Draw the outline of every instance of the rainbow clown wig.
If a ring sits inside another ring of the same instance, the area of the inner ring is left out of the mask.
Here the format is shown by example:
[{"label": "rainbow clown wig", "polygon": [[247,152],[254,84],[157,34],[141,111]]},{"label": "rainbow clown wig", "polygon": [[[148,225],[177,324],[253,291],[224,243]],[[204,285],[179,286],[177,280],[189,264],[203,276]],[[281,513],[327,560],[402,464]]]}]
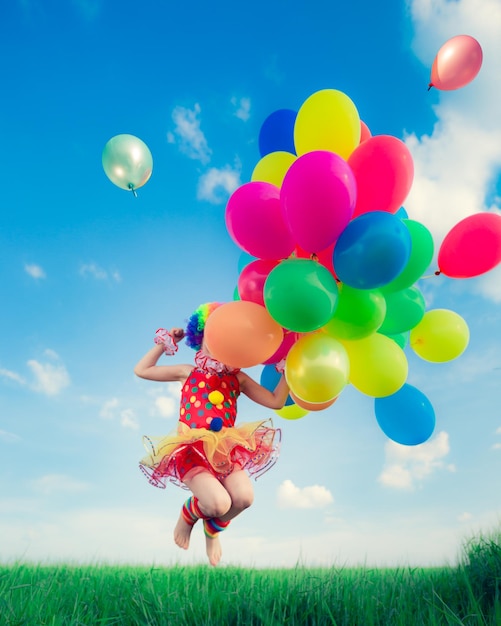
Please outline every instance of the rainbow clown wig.
[{"label": "rainbow clown wig", "polygon": [[186,344],[195,350],[201,350],[205,325],[208,317],[221,303],[212,302],[203,304],[198,307],[189,318],[185,333]]}]

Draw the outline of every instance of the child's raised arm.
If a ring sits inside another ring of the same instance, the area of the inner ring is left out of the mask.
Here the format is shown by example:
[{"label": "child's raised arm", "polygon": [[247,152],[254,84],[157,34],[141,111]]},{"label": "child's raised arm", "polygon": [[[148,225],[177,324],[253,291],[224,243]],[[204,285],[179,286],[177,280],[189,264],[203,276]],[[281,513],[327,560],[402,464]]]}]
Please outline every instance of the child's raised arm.
[{"label": "child's raised arm", "polygon": [[[190,373],[192,366],[187,364],[179,364],[164,366],[157,365],[159,358],[166,350],[165,343],[159,342],[141,358],[134,368],[134,373],[139,377],[149,380],[162,382],[177,381],[183,382]],[[173,354],[177,349],[177,343],[183,339],[184,335],[184,331],[180,328],[173,328],[168,334],[172,340],[174,347],[168,354]]]}]

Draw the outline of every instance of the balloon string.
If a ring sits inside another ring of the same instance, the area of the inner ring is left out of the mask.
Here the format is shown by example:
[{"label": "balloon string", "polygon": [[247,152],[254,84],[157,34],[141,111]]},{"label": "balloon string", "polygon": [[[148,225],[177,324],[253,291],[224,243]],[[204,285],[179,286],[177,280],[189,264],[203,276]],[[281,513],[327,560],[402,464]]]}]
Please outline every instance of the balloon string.
[{"label": "balloon string", "polygon": [[441,275],[441,271],[439,270],[438,270],[434,272],[434,274],[423,276],[422,275],[421,279],[426,279],[433,278],[433,277]]},{"label": "balloon string", "polygon": [[135,198],[136,197],[137,199],[137,193],[134,187],[134,185],[133,183],[129,183],[128,187],[132,192]]},{"label": "balloon string", "polygon": [[430,91],[433,86],[434,86],[433,83],[429,83],[427,91]]}]

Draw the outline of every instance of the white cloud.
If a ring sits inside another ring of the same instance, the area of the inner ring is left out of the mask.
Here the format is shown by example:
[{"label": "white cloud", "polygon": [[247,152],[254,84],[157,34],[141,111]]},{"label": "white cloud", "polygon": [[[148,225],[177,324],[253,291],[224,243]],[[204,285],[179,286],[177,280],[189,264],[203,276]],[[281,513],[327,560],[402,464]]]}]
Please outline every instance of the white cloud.
[{"label": "white cloud", "polygon": [[97,264],[93,262],[85,264],[81,264],[79,270],[79,274],[84,277],[89,276],[97,280],[101,281],[105,281],[109,279],[113,280],[115,282],[121,282],[121,277],[120,273],[116,270],[109,272],[104,269]]},{"label": "white cloud", "polygon": [[240,171],[227,166],[220,169],[216,168],[211,168],[200,177],[197,192],[197,199],[207,201],[213,204],[220,204],[226,201],[228,197],[240,184]]},{"label": "white cloud", "polygon": [[38,493],[44,495],[51,495],[61,493],[79,493],[89,489],[89,484],[82,481],[79,481],[67,475],[61,474],[47,474],[31,482],[32,488]]},{"label": "white cloud", "polygon": [[155,401],[155,406],[159,414],[163,417],[167,418],[172,416],[176,414],[177,409],[179,401],[176,401],[174,398],[166,396],[159,396]]},{"label": "white cloud", "polygon": [[278,493],[278,504],[280,508],[292,508],[301,509],[322,508],[334,502],[333,496],[330,491],[323,486],[316,485],[300,488],[293,484],[292,480],[286,480],[279,486]]},{"label": "white cloud", "polygon": [[231,101],[232,105],[236,108],[235,116],[243,121],[247,121],[250,117],[251,101],[249,97],[243,97],[239,99],[233,97]]},{"label": "white cloud", "polygon": [[0,377],[3,377],[16,382],[23,385],[27,383],[26,382],[20,375],[15,372],[2,368],[0,368]]},{"label": "white cloud", "polygon": [[0,430],[0,440],[2,440],[8,443],[14,443],[20,441],[21,439],[19,436],[13,433],[4,430]]},{"label": "white cloud", "polygon": [[41,279],[46,278],[46,274],[42,267],[38,265],[34,264],[25,264],[24,268],[27,274],[31,276],[32,278],[37,279]]},{"label": "white cloud", "polygon": [[443,459],[450,453],[449,436],[443,430],[432,439],[420,445],[414,446],[404,446],[391,441],[386,442],[385,453],[386,458],[384,467],[378,479],[385,486],[398,489],[413,489],[417,483],[427,478],[437,470],[445,469],[449,471],[456,471],[452,464],[446,465]]},{"label": "white cloud", "polygon": [[467,512],[463,512],[457,518],[459,522],[463,522],[462,523],[471,521],[473,519],[473,515],[471,513]]},{"label": "white cloud", "polygon": [[193,110],[180,106],[175,107],[172,116],[175,126],[174,131],[167,134],[168,142],[177,144],[182,152],[192,159],[201,161],[203,164],[207,164],[210,160],[212,152],[209,147],[205,136],[200,127],[200,121],[199,116],[201,112],[200,104],[196,103]]},{"label": "white cloud", "polygon": [[54,364],[48,363],[41,363],[36,360],[29,360],[27,364],[35,377],[35,381],[32,387],[36,391],[51,396],[57,395],[70,384],[70,378],[65,366],[61,363]]},{"label": "white cloud", "polygon": [[[478,75],[469,85],[451,92],[438,92],[438,103],[434,108],[437,121],[430,135],[419,137],[411,135],[405,139],[414,159],[415,175],[413,186],[405,205],[410,217],[424,223],[433,234],[437,253],[445,235],[459,221],[469,215],[487,210],[498,211],[499,198],[493,200],[496,181],[501,167],[501,119],[498,113],[501,78],[499,63],[501,56],[501,4],[496,0],[460,0],[456,2],[445,0],[411,0],[410,6],[415,28],[413,47],[421,61],[431,69],[434,57],[444,42],[458,34],[467,33],[478,40],[483,50],[483,65]],[[475,286],[484,296],[501,302],[501,281],[489,274]]]},{"label": "white cloud", "polygon": [[135,430],[139,430],[139,424],[133,409],[125,409],[120,412],[120,422],[123,427]]},{"label": "white cloud", "polygon": [[119,401],[116,397],[106,401],[102,406],[99,413],[100,417],[107,419],[113,419],[115,416],[115,411],[119,405]]},{"label": "white cloud", "polygon": [[501,427],[499,427],[498,429],[497,427],[496,434],[500,434],[501,436]]}]

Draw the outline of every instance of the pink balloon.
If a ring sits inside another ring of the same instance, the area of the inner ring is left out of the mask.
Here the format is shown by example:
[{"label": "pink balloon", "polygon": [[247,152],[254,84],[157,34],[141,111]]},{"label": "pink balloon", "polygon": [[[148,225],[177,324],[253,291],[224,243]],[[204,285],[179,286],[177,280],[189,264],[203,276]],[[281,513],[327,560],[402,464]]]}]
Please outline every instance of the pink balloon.
[{"label": "pink balloon", "polygon": [[238,246],[252,256],[263,259],[278,259],[287,258],[294,249],[295,242],[282,213],[280,201],[280,190],[275,186],[266,182],[253,181],[245,184],[236,189],[227,202],[225,217],[227,229],[231,237]]},{"label": "pink balloon", "polygon": [[315,253],[326,248],[334,242],[347,225],[353,214],[357,194],[355,180],[351,169],[342,157],[330,151],[312,151],[301,156],[291,165],[284,178],[281,189],[281,201],[285,217],[297,244],[307,252]]},{"label": "pink balloon", "polygon": [[453,278],[468,278],[480,275],[489,271],[501,262],[501,215],[485,212],[472,215],[462,220],[451,229],[444,239],[440,247],[438,255],[438,265],[441,273]]},{"label": "pink balloon", "polygon": [[414,175],[414,166],[412,156],[406,145],[398,138],[388,135],[376,135],[366,140],[357,147],[349,157],[348,162],[355,176],[357,187],[357,200],[353,217],[372,211],[383,211],[394,213],[401,207],[411,188]]},{"label": "pink balloon", "polygon": [[483,59],[483,54],[482,49],[477,40],[470,36],[466,35],[458,35],[448,40],[439,50],[434,60],[431,73],[431,80],[429,84],[429,88],[434,87],[441,90],[454,90],[463,87],[474,79],[478,73],[481,67]]},{"label": "pink balloon", "polygon": [[368,126],[361,120],[360,122],[361,126],[361,130],[360,143],[361,143],[373,136]]},{"label": "pink balloon", "polygon": [[263,362],[264,365],[272,364],[276,364],[281,360],[286,357],[290,349],[301,335],[298,333],[284,329],[284,337],[282,342],[278,349],[270,358]]},{"label": "pink balloon", "polygon": [[267,260],[259,259],[250,263],[243,268],[238,279],[238,292],[241,299],[247,301],[252,301],[265,307],[263,292],[264,284],[270,272],[278,264],[278,260]]}]

